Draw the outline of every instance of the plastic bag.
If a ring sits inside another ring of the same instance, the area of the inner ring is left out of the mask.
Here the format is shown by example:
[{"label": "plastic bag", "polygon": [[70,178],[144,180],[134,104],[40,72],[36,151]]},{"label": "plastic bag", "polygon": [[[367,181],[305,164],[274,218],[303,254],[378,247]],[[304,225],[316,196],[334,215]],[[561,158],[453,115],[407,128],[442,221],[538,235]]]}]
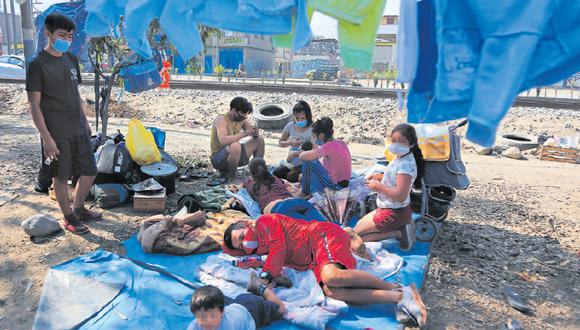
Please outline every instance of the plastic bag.
[{"label": "plastic bag", "polygon": [[133,118],[129,123],[128,132],[126,139],[126,146],[133,160],[140,165],[145,165],[161,161],[162,157],[151,132],[145,129],[141,122],[137,119]]},{"label": "plastic bag", "polygon": [[416,124],[415,127],[418,139],[418,143],[424,158],[427,161],[445,161],[449,160],[450,154],[450,145],[449,128],[447,127],[430,124]]},{"label": "plastic bag", "polygon": [[161,77],[157,69],[155,61],[139,59],[137,63],[129,65],[121,70],[120,75],[123,79],[123,84],[124,88],[127,92],[136,93],[145,91],[157,88],[161,83]]}]

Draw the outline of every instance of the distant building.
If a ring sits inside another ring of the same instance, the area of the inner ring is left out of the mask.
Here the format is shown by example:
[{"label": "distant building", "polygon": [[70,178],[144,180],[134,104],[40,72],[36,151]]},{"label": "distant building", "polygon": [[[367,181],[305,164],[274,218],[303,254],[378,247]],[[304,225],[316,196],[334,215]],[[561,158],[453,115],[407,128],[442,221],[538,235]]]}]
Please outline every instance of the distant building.
[{"label": "distant building", "polygon": [[291,49],[287,48],[282,48],[278,47],[277,49],[276,47],[275,64],[278,71],[286,73],[290,73],[292,69],[292,64],[293,54]]},{"label": "distant building", "polygon": [[[7,44],[9,32],[11,37],[13,36],[12,31],[12,15],[9,13],[7,13],[8,21],[8,31],[6,31],[5,16],[4,12],[0,11],[0,49],[2,54],[7,54]],[[20,16],[15,14],[16,26],[16,37],[18,49],[23,53],[22,34]],[[13,46],[14,42],[15,41],[10,38]]]},{"label": "distant building", "polygon": [[292,69],[291,76],[297,78],[304,78],[307,72],[311,70],[315,70],[323,66],[332,65],[340,65],[339,50],[337,39],[324,38],[315,36],[307,46],[295,52],[292,57],[291,68]]},{"label": "distant building", "polygon": [[212,74],[216,65],[220,64],[227,69],[234,70],[241,68],[250,76],[260,76],[261,71],[269,71],[276,70],[275,65],[275,51],[272,45],[272,40],[271,36],[257,35],[234,32],[228,31],[224,31],[220,38],[214,37],[209,40],[205,55],[202,60],[205,74]]},{"label": "distant building", "polygon": [[384,71],[388,69],[394,69],[396,62],[396,46],[398,38],[399,10],[400,4],[400,0],[389,0],[387,4],[377,32],[376,45],[373,56],[373,71]]}]

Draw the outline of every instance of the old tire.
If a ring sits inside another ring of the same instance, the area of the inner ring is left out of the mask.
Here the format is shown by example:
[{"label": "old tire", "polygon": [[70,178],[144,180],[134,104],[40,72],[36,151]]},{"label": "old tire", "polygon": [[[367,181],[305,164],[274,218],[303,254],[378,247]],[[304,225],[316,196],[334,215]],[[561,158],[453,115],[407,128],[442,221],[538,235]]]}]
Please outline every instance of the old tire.
[{"label": "old tire", "polygon": [[286,107],[276,104],[268,104],[260,107],[258,111],[254,112],[253,117],[259,129],[272,130],[282,129],[292,118],[292,111]]},{"label": "old tire", "polygon": [[507,134],[503,134],[501,144],[507,146],[512,147],[516,147],[522,151],[534,149],[538,147],[537,136],[527,134],[517,133],[511,133]]}]

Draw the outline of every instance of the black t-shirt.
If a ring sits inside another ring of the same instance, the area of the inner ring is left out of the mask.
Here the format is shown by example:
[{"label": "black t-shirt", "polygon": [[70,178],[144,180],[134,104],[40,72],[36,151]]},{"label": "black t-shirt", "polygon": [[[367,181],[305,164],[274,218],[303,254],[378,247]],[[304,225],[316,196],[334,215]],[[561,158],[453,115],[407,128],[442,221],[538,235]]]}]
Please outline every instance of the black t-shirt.
[{"label": "black t-shirt", "polygon": [[26,83],[26,90],[40,92],[41,96],[40,107],[44,117],[47,128],[51,135],[55,140],[68,138],[80,135],[84,132],[84,128],[81,123],[81,111],[80,95],[78,90],[78,86],[81,82],[81,74],[77,57],[67,52],[60,57],[56,57],[43,50],[37,56],[29,65],[27,72]]}]

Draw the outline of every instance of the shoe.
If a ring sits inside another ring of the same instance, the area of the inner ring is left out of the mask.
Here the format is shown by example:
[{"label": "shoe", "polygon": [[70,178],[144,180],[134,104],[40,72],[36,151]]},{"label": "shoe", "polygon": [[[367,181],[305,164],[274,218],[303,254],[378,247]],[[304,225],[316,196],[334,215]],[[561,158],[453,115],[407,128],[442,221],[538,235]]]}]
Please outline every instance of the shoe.
[{"label": "shoe", "polygon": [[73,214],[65,215],[64,222],[64,228],[68,231],[74,234],[79,235],[83,235],[90,232],[89,228],[80,220],[77,217],[74,213]]},{"label": "shoe", "polygon": [[186,169],[180,177],[179,176],[180,181],[189,181],[191,179],[191,175],[193,171],[193,169],[194,168],[190,167]]},{"label": "shoe", "polygon": [[76,208],[72,211],[78,219],[82,221],[93,220],[101,219],[102,217],[102,213],[94,211],[89,210],[84,207],[80,207],[82,208]]},{"label": "shoe", "polygon": [[282,287],[291,288],[293,285],[292,281],[288,278],[284,276],[280,275],[281,276],[275,277],[273,280],[274,285],[275,283],[275,287]]},{"label": "shoe", "polygon": [[410,286],[404,287],[402,289],[403,296],[401,301],[397,304],[397,308],[396,315],[398,321],[405,323],[409,323],[409,322],[418,327],[421,328],[426,324],[427,320],[427,312],[424,304],[414,284]]},{"label": "shoe", "polygon": [[416,228],[415,223],[412,219],[411,223],[404,226],[400,229],[401,233],[401,239],[399,240],[400,248],[404,251],[409,251],[413,247],[416,240]]},{"label": "shoe", "polygon": [[262,283],[260,281],[256,272],[252,271],[250,274],[250,279],[248,283],[247,290],[247,291],[256,295],[262,296],[266,288],[266,286]]},{"label": "shoe", "polygon": [[39,193],[48,194],[49,192],[49,187],[45,187],[41,186],[38,182],[35,182],[34,186],[34,190]]}]

